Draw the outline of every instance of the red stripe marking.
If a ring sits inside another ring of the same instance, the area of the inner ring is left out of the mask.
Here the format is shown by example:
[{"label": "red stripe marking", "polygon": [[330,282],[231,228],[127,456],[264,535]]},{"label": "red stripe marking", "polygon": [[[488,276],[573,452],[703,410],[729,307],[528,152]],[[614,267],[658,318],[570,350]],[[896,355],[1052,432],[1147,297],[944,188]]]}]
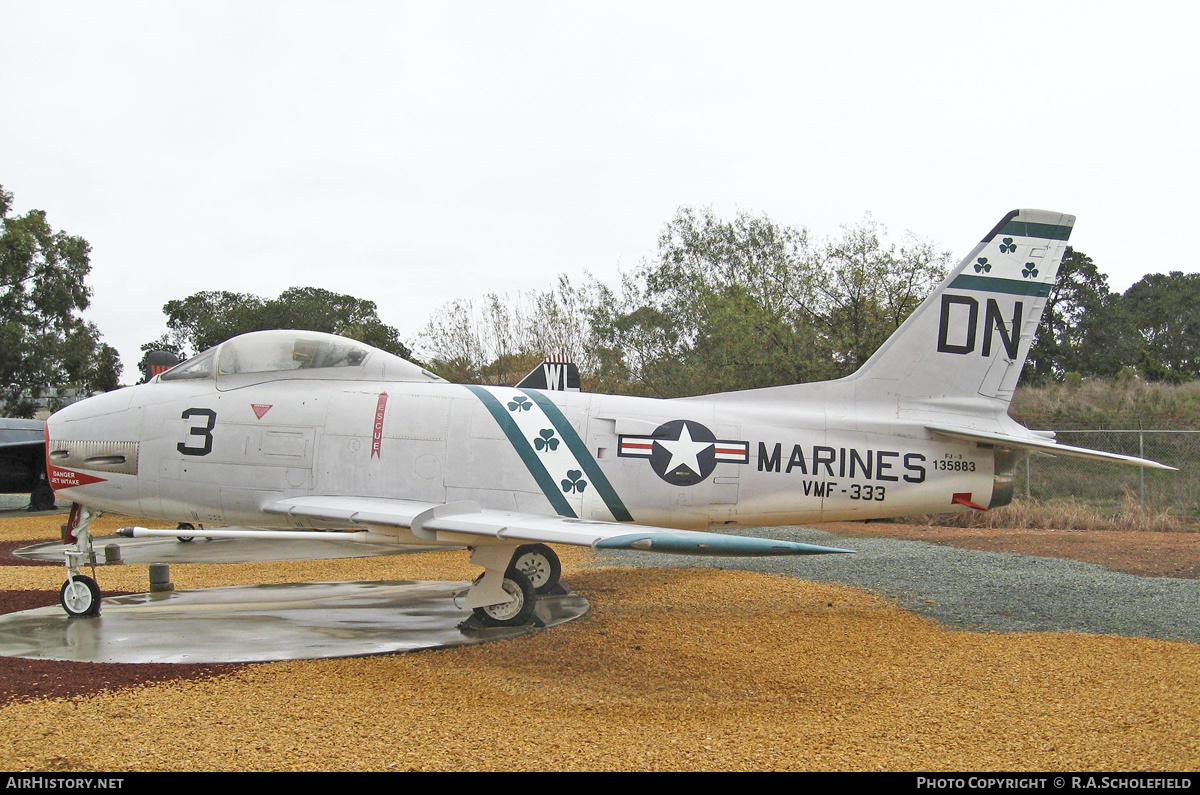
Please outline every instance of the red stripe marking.
[{"label": "red stripe marking", "polygon": [[373,437],[372,442],[371,457],[381,457],[381,447],[382,433],[388,396],[385,391],[379,395],[373,427]]}]

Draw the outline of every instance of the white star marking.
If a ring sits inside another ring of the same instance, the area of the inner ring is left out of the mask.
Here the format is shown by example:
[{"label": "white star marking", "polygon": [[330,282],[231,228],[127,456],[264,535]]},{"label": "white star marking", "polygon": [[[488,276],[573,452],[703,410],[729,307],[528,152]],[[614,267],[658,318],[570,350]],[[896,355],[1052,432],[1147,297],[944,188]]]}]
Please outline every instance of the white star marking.
[{"label": "white star marking", "polygon": [[669,473],[675,472],[680,465],[689,469],[695,475],[700,476],[700,467],[697,460],[697,455],[712,446],[714,442],[696,442],[692,440],[686,421],[683,425],[678,439],[673,441],[659,439],[655,441],[661,445],[671,454],[671,459],[664,472]]}]

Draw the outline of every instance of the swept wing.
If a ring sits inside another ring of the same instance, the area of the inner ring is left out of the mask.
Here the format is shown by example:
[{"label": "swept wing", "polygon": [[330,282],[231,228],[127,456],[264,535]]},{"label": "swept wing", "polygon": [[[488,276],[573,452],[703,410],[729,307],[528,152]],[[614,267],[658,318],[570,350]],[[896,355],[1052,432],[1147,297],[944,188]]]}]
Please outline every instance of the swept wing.
[{"label": "swept wing", "polygon": [[482,509],[478,503],[469,501],[441,504],[395,499],[334,496],[310,496],[280,500],[265,507],[265,512],[286,515],[298,526],[327,527],[332,523],[369,528],[405,528],[419,538],[432,541],[469,543],[470,538],[567,544],[602,549],[631,549],[676,554],[707,556],[756,556],[846,553],[850,550],[787,541],[694,531],[671,530],[640,525]]}]

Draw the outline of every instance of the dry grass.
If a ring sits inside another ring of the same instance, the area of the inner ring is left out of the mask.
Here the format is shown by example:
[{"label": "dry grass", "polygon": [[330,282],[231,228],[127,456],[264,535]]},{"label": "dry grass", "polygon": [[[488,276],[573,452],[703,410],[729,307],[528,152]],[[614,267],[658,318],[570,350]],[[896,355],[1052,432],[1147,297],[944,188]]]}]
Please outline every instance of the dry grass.
[{"label": "dry grass", "polygon": [[1014,397],[1009,413],[1027,427],[1065,430],[1073,428],[1200,428],[1200,381],[1180,385],[1147,382],[1135,377],[1111,379],[1070,379],[1066,382],[1039,387],[1020,387]]},{"label": "dry grass", "polygon": [[1094,505],[1071,498],[1055,500],[1015,500],[1009,505],[986,512],[975,511],[953,514],[938,514],[906,517],[896,520],[902,523],[950,527],[1076,530],[1104,531],[1195,532],[1200,532],[1200,522],[1194,517],[1181,517],[1166,509],[1157,511],[1147,509],[1136,498],[1127,495],[1121,509],[1116,512],[1105,512]]}]

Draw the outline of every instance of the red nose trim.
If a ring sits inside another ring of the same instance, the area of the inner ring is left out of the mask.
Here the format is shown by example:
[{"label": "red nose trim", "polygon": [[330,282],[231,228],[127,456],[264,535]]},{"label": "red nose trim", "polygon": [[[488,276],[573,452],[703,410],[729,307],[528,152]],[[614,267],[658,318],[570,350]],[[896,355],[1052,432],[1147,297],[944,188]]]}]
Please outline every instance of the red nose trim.
[{"label": "red nose trim", "polygon": [[44,422],[44,458],[45,470],[48,477],[51,468],[50,461],[50,443],[48,422]]},{"label": "red nose trim", "polygon": [[989,509],[983,506],[977,504],[971,501],[972,493],[954,493],[952,496],[951,504],[960,504],[975,510],[987,512]]},{"label": "red nose trim", "polygon": [[50,484],[54,490],[72,488],[105,481],[106,479],[54,466],[49,464],[48,477]]}]

